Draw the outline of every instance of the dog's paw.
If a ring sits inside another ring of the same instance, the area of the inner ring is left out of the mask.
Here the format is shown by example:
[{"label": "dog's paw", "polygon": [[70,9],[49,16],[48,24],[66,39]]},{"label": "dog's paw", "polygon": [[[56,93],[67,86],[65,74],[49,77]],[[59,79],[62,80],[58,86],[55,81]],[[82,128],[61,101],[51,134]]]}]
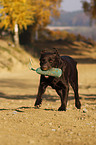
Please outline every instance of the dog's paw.
[{"label": "dog's paw", "polygon": [[41,104],[39,105],[34,106],[35,109],[39,109],[41,106]]},{"label": "dog's paw", "polygon": [[58,109],[58,111],[66,111],[66,108],[64,106],[60,106]]},{"label": "dog's paw", "polygon": [[75,105],[77,109],[81,109],[81,105],[80,101],[76,102],[75,101]]},{"label": "dog's paw", "polygon": [[42,99],[38,100],[37,99],[35,103],[34,106],[38,108],[41,107]]}]

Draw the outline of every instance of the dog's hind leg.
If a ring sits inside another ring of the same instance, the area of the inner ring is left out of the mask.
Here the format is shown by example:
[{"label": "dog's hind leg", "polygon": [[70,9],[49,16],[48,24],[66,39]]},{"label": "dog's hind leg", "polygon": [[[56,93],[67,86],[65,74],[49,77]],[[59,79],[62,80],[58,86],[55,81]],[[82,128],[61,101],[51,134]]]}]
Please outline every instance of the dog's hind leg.
[{"label": "dog's hind leg", "polygon": [[75,105],[77,108],[78,109],[82,108],[81,107],[81,104],[79,99],[78,86],[78,73],[77,69],[76,69],[73,76],[71,77],[70,82],[71,85],[74,91],[75,101]]}]

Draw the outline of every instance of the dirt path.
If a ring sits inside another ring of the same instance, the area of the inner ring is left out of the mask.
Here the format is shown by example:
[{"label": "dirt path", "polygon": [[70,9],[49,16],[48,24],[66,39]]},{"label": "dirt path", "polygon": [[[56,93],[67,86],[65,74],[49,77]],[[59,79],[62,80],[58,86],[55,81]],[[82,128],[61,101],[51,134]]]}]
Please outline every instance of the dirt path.
[{"label": "dirt path", "polygon": [[34,109],[34,104],[38,88],[39,79],[39,75],[24,69],[24,71],[10,73],[6,72],[1,72],[0,77],[0,145],[24,145],[22,144],[29,145],[31,144],[36,145],[78,145],[95,145],[96,141],[96,64],[78,64],[79,76],[79,88],[80,96],[82,104],[82,109],[78,110],[75,108],[74,103],[73,91],[70,88],[70,92],[68,104],[66,112],[59,112],[57,111],[60,105],[60,100],[55,91],[50,88],[48,88],[43,98],[43,103],[40,109]]}]

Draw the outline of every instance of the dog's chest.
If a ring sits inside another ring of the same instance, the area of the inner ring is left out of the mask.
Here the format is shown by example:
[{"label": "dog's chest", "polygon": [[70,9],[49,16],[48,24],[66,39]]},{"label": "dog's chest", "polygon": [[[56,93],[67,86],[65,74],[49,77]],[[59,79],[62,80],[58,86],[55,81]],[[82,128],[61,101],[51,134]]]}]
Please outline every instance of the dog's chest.
[{"label": "dog's chest", "polygon": [[63,86],[63,84],[61,80],[57,78],[55,79],[54,79],[48,82],[48,85],[52,87],[54,89],[61,89]]}]

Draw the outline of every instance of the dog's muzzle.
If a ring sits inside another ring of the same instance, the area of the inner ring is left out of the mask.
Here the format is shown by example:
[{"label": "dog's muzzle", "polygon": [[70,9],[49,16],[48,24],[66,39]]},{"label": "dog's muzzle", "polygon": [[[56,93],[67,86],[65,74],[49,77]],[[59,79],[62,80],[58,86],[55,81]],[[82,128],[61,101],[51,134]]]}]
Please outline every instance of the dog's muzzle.
[{"label": "dog's muzzle", "polygon": [[44,71],[47,71],[48,69],[48,67],[47,66],[43,66],[40,68]]}]

